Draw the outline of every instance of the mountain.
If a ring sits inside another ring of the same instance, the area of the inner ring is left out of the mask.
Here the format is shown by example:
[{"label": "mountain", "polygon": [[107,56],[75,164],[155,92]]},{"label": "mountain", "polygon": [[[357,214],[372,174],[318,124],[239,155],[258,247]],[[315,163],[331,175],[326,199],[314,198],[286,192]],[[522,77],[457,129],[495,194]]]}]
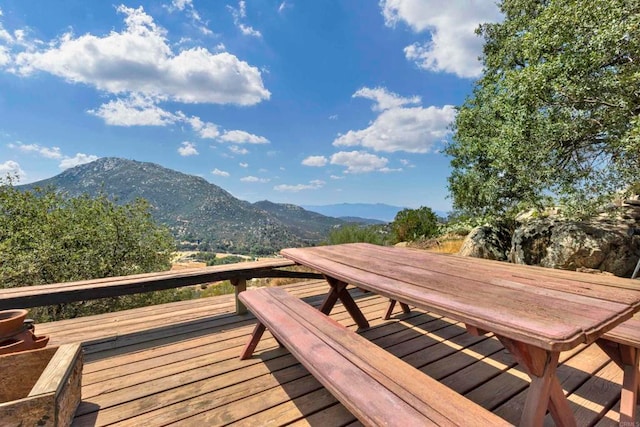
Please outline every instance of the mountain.
[{"label": "mountain", "polygon": [[321,240],[325,238],[330,230],[346,223],[346,221],[306,210],[299,206],[291,204],[278,204],[265,200],[253,204],[253,206],[265,211],[276,217],[290,228],[297,235],[309,240]]},{"label": "mountain", "polygon": [[254,205],[236,198],[226,191],[202,178],[178,172],[155,164],[115,158],[102,158],[96,161],[75,167],[49,179],[21,186],[27,188],[51,186],[71,196],[104,194],[123,204],[142,197],[152,205],[152,213],[158,222],[166,225],[179,240],[198,243],[201,248],[242,253],[270,253],[286,247],[302,246],[317,243],[325,238],[331,228],[343,221],[313,213],[293,205],[279,205],[268,202],[261,202]]},{"label": "mountain", "polygon": [[340,204],[320,205],[303,205],[302,207],[307,210],[319,213],[323,215],[340,218],[345,217],[350,217],[349,219],[359,218],[376,220],[386,222],[392,222],[398,212],[404,209],[403,207],[393,206],[379,203],[375,204],[359,203],[344,203]]}]

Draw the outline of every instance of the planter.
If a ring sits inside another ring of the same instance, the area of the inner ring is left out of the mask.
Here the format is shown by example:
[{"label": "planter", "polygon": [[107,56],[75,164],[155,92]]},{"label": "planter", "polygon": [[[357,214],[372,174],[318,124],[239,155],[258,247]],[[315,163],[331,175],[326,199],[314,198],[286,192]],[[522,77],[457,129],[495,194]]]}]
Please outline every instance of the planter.
[{"label": "planter", "polygon": [[83,361],[81,345],[76,343],[4,355],[0,356],[0,418],[2,425],[65,426],[70,425],[81,398],[81,381]]}]

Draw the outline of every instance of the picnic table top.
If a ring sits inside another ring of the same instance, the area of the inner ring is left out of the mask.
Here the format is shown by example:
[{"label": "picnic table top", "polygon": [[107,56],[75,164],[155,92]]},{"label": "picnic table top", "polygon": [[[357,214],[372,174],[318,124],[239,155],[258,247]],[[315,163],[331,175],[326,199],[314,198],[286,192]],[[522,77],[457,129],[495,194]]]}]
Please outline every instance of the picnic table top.
[{"label": "picnic table top", "polygon": [[417,307],[433,311],[465,323],[470,326],[547,350],[556,351],[570,350],[580,344],[593,342],[603,334],[629,318],[640,309],[640,283],[629,279],[572,272],[450,255],[445,255],[407,248],[386,247],[362,243],[282,250],[280,254],[300,264],[308,266],[330,277]]}]

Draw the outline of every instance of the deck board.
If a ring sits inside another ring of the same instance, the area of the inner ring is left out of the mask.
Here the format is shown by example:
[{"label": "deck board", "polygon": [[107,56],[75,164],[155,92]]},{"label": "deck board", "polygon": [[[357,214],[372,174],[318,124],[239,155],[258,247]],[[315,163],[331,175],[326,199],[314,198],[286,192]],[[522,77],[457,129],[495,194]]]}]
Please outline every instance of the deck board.
[{"label": "deck board", "polygon": [[[360,425],[355,418],[284,349],[280,348],[268,332],[260,342],[252,359],[240,361],[238,357],[256,322],[251,314],[236,315],[233,296],[222,296],[36,325],[38,333],[50,335],[52,345],[83,340],[86,350],[81,403],[74,422],[76,426],[115,425],[127,426],[194,425],[290,425],[299,426],[336,425]],[[442,316],[417,310],[405,315],[398,309],[388,322],[382,319],[387,303],[385,298],[353,289],[351,293],[371,324],[370,329],[359,332],[366,338],[510,422],[516,423],[523,406],[529,379],[517,366],[510,355],[492,335],[479,337],[468,334],[464,326]],[[617,424],[621,371],[593,344],[562,353],[558,376],[581,425],[612,425]],[[329,287],[323,281],[309,281],[284,286],[290,292],[317,307]],[[357,330],[357,326],[341,304],[337,304],[331,316],[350,329]]]}]

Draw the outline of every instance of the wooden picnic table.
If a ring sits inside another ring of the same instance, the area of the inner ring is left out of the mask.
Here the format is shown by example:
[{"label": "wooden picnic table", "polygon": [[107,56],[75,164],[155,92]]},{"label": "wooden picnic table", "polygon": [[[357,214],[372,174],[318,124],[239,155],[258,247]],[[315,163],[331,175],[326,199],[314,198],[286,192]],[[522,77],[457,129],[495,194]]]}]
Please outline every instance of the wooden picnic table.
[{"label": "wooden picnic table", "polygon": [[[368,328],[368,322],[346,289],[349,284],[368,290],[404,304],[431,311],[465,323],[469,332],[477,334],[493,332],[530,377],[531,381],[520,425],[541,425],[548,409],[557,425],[576,426],[575,419],[556,375],[559,354],[576,346],[595,342],[605,333],[631,317],[640,307],[640,283],[627,279],[585,274],[433,253],[412,249],[358,243],[308,248],[282,249],[281,254],[299,264],[310,267],[324,274],[331,287],[320,310],[328,315],[339,298],[360,328]],[[623,385],[636,399],[638,387],[638,376],[636,368],[631,382]]]}]

